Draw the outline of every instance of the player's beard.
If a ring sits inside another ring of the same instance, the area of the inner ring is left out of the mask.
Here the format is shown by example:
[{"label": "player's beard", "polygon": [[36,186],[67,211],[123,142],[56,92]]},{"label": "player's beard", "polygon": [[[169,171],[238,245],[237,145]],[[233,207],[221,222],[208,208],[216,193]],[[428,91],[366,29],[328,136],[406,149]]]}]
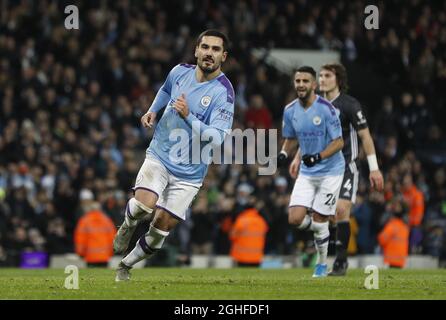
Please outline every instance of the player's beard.
[{"label": "player's beard", "polygon": [[220,65],[214,61],[214,65],[209,67],[206,67],[204,66],[205,60],[202,60],[201,63],[198,64],[198,66],[202,71],[205,74],[210,74],[217,70],[218,69]]},{"label": "player's beard", "polygon": [[301,102],[306,103],[310,97],[311,95],[311,89],[309,89],[305,91],[305,95],[302,96],[302,94],[298,92],[298,97]]}]

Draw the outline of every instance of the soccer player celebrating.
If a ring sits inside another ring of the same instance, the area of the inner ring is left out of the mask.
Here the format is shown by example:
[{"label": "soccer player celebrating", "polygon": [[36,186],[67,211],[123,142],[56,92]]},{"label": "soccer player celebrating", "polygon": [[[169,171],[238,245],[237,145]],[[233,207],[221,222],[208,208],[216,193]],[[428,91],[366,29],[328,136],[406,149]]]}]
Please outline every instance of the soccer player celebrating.
[{"label": "soccer player celebrating", "polygon": [[[343,154],[346,166],[339,198],[337,205],[336,222],[336,258],[329,276],[341,276],[345,275],[348,267],[347,254],[347,249],[350,236],[350,226],[349,222],[351,209],[356,199],[356,194],[358,187],[358,171],[357,167],[358,147],[358,134],[361,139],[362,144],[367,157],[370,173],[369,178],[371,186],[380,192],[383,188],[383,177],[379,169],[376,156],[374,144],[364,115],[360,104],[356,99],[345,93],[347,89],[347,74],[343,65],[334,63],[322,66],[319,76],[319,89],[324,93],[324,97],[330,101],[340,112],[340,117],[344,142]],[[295,175],[296,169],[296,164],[289,166]]]},{"label": "soccer player celebrating", "polygon": [[[284,143],[278,157],[279,166],[284,164],[291,151],[296,147],[296,139],[300,146],[301,159],[303,163],[293,189],[289,206],[289,223],[296,226],[302,230],[313,230],[316,248],[318,253],[317,262],[313,277],[325,277],[327,273],[327,256],[329,236],[329,228],[328,224],[329,216],[335,215],[336,205],[344,172],[345,162],[341,151],[344,144],[339,116],[339,112],[325,99],[315,94],[317,83],[315,70],[307,65],[296,70],[294,77],[294,86],[297,92],[298,99],[293,101],[285,107],[283,119],[283,131]],[[307,213],[310,208],[314,212],[311,218]]]},{"label": "soccer player celebrating", "polygon": [[[195,52],[198,65],[179,64],[170,71],[147,113],[142,116],[141,121],[144,127],[150,127],[154,125],[157,113],[166,106],[164,113],[156,127],[153,138],[146,152],[146,158],[137,175],[134,190],[134,197],[129,200],[126,209],[125,219],[118,231],[114,241],[114,253],[125,253],[138,221],[146,215],[151,215],[156,208],[154,218],[147,233],[141,237],[131,252],[124,257],[117,268],[116,281],[130,280],[129,271],[134,264],[153,255],[161,248],[170,231],[181,221],[185,220],[185,213],[202,184],[209,164],[201,160],[197,162],[192,160],[196,155],[172,153],[178,144],[177,138],[171,140],[170,136],[173,130],[182,131],[188,137],[186,146],[189,150],[201,152],[204,144],[200,141],[210,141],[215,147],[223,142],[227,130],[232,127],[234,107],[234,91],[230,82],[221,70],[221,66],[227,57],[228,38],[224,34],[216,30],[207,30],[198,37]],[[198,149],[191,143],[197,143],[193,136],[200,135],[198,142]],[[217,133],[206,137],[210,132]],[[184,150],[183,145],[179,150]]]}]

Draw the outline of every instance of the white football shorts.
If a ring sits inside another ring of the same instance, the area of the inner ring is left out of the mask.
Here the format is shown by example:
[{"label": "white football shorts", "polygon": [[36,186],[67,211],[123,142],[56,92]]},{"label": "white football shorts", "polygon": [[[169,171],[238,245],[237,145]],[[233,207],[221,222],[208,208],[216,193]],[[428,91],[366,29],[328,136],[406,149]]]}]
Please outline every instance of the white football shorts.
[{"label": "white football shorts", "polygon": [[133,190],[142,189],[155,193],[158,197],[156,207],[163,209],[171,215],[178,219],[185,220],[186,218],[186,212],[194,198],[198,192],[202,184],[195,184],[181,180],[169,173],[165,166],[156,158],[149,154],[146,158],[139,171],[136,180]]},{"label": "white football shorts", "polygon": [[299,175],[296,181],[291,195],[289,207],[298,206],[303,206],[313,210],[322,215],[335,215],[336,211],[336,206],[340,191],[341,186],[343,179],[343,175],[335,176],[327,176],[319,177],[303,175]]}]

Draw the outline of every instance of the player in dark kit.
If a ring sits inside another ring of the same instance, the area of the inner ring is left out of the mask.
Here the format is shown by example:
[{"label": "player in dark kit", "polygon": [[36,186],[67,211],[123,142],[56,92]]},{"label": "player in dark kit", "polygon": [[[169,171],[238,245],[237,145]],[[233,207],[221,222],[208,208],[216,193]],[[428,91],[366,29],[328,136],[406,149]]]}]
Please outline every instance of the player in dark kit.
[{"label": "player in dark kit", "polygon": [[[348,267],[347,256],[347,249],[350,236],[350,224],[349,222],[352,205],[355,203],[358,186],[358,181],[359,175],[357,167],[357,159],[359,151],[358,136],[360,137],[365,152],[367,157],[370,173],[369,178],[371,187],[381,192],[383,188],[383,177],[379,169],[373,141],[364,115],[360,104],[355,98],[345,93],[347,89],[347,76],[346,71],[343,65],[334,63],[322,66],[319,75],[319,89],[323,93],[325,98],[331,102],[336,108],[340,110],[340,117],[344,142],[344,146],[342,152],[344,156],[346,165],[342,184],[336,210],[336,258],[332,270],[328,275],[335,276],[341,276],[345,275]],[[296,177],[299,170],[300,156],[300,152],[298,152],[290,167],[290,172],[291,176]]]},{"label": "player in dark kit", "polygon": [[336,258],[332,270],[328,275],[337,276],[345,275],[348,267],[347,256],[347,249],[350,236],[350,228],[349,219],[352,206],[355,202],[358,185],[358,178],[357,159],[359,150],[358,143],[358,135],[360,138],[367,157],[370,173],[369,178],[371,186],[380,192],[383,188],[383,177],[379,169],[373,141],[364,115],[360,104],[355,98],[345,93],[347,89],[347,78],[346,71],[343,65],[339,64],[325,64],[321,69],[319,76],[319,87],[326,97],[334,106],[340,110],[340,118],[342,127],[344,142],[343,154],[345,158],[346,167],[340,193],[340,197],[337,206],[336,223],[337,227],[336,238]]}]

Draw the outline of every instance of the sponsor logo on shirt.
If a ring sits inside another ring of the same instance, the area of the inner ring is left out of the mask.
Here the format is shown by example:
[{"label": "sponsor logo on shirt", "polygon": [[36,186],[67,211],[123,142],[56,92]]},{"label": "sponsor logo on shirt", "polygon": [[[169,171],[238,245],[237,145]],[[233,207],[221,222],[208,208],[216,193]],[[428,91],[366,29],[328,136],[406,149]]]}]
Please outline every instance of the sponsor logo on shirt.
[{"label": "sponsor logo on shirt", "polygon": [[358,111],[357,113],[358,121],[358,125],[366,123],[366,120],[362,113],[362,111]]},{"label": "sponsor logo on shirt", "polygon": [[231,120],[233,116],[233,112],[231,112],[227,110],[223,109],[219,109],[218,112],[219,112],[218,115],[219,118],[224,120],[227,121],[231,121]]},{"label": "sponsor logo on shirt", "polygon": [[322,131],[299,131],[296,133],[300,136],[305,137],[320,137],[324,136],[324,132]]},{"label": "sponsor logo on shirt", "polygon": [[335,129],[341,128],[340,127],[340,121],[337,119],[333,120],[328,123]]}]

